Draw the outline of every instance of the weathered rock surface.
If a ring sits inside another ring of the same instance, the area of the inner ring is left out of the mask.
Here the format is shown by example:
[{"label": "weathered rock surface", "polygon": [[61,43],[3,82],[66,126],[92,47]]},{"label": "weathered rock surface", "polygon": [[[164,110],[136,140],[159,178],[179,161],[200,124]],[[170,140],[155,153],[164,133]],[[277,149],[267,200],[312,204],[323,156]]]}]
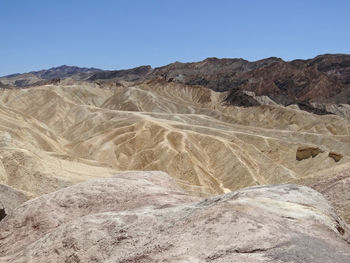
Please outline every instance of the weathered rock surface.
[{"label": "weathered rock surface", "polygon": [[0,249],[0,253],[8,253],[23,249],[25,245],[39,239],[62,224],[92,213],[115,212],[143,207],[147,206],[157,208],[165,206],[170,206],[180,203],[198,200],[198,198],[185,195],[184,193],[169,176],[161,172],[131,172],[113,176],[115,177],[94,180],[64,188],[58,191],[43,195],[17,208],[12,214],[7,216],[1,226],[1,237],[5,238],[1,244]]},{"label": "weathered rock surface", "polygon": [[332,206],[336,209],[338,213],[346,222],[350,222],[350,194],[349,190],[350,184],[350,164],[344,164],[337,167],[319,172],[316,174],[297,180],[296,183],[306,185],[316,190],[324,195],[330,202]]},{"label": "weathered rock surface", "polygon": [[29,199],[26,193],[17,190],[5,185],[0,184],[0,221],[7,215],[11,213],[17,207],[21,204],[25,202]]},{"label": "weathered rock surface", "polygon": [[98,179],[83,183],[28,201],[19,207],[10,215],[0,222],[0,259],[4,262],[316,262],[349,262],[350,246],[349,228],[337,215],[321,194],[307,187],[295,185],[272,185],[248,188],[199,201],[195,198],[185,195],[166,174],[157,172],[133,172],[119,175],[113,178]]}]

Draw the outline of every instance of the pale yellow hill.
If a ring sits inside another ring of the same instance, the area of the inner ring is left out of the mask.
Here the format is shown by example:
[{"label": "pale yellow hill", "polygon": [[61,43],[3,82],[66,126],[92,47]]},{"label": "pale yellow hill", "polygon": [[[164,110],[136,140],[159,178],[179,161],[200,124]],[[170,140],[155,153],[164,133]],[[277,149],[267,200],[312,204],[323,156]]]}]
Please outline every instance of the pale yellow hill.
[{"label": "pale yellow hill", "polygon": [[1,105],[0,111],[1,140],[0,156],[2,164],[1,170],[1,182],[36,195],[52,191],[70,184],[95,177],[107,176],[127,170],[161,170],[170,174],[180,186],[190,193],[204,196],[222,193],[252,185],[291,182],[305,177],[318,176],[322,171],[350,162],[350,121],[334,115],[320,116],[294,109],[277,106],[264,106],[245,108],[223,105],[222,101],[226,94],[214,92],[208,89],[158,81],[152,81],[139,84],[118,85],[108,84],[100,86],[85,82],[45,86],[14,90],[0,90]]}]

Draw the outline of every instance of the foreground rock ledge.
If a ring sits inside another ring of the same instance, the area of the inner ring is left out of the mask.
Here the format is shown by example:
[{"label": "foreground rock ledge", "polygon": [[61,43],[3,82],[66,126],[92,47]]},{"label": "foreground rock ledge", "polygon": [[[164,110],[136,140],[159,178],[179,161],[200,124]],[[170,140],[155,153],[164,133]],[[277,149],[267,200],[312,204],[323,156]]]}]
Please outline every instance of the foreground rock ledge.
[{"label": "foreground rock ledge", "polygon": [[324,262],[350,262],[350,230],[321,194],[307,187],[296,185],[271,185],[247,188],[231,193],[202,200],[186,195],[167,174],[160,172],[128,172],[114,177],[88,181],[28,201],[20,205],[0,222],[0,262]]}]

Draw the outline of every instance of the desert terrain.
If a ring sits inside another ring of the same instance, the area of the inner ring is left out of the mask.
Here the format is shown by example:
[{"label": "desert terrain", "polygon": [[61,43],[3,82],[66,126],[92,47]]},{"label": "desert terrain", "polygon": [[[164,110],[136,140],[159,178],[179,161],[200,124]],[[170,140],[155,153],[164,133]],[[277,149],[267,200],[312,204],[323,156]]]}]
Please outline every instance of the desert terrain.
[{"label": "desert terrain", "polygon": [[[154,69],[148,66],[119,71],[107,71],[64,67],[0,78],[0,172],[2,216],[0,223],[0,261],[9,262],[286,262],[350,262],[349,232],[350,214],[350,99],[350,55],[324,55],[313,59],[286,62],[276,57],[250,63],[241,59],[221,59],[212,58],[196,63],[175,63]],[[330,249],[336,252],[331,256],[325,252]],[[234,241],[227,242],[234,235]]]}]

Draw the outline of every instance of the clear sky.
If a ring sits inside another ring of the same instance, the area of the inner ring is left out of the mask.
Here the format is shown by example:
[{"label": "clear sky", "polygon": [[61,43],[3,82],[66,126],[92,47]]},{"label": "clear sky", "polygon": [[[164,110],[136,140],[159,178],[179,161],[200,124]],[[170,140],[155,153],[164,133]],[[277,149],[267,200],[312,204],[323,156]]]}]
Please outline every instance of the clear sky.
[{"label": "clear sky", "polygon": [[207,57],[237,57],[253,60],[274,56],[289,60],[300,58],[310,58],[322,53],[350,53],[350,0],[225,0],[59,0],[0,0],[0,75],[43,69],[64,64],[109,69],[120,69],[149,64],[154,67],[177,61],[185,62],[202,60]]}]

